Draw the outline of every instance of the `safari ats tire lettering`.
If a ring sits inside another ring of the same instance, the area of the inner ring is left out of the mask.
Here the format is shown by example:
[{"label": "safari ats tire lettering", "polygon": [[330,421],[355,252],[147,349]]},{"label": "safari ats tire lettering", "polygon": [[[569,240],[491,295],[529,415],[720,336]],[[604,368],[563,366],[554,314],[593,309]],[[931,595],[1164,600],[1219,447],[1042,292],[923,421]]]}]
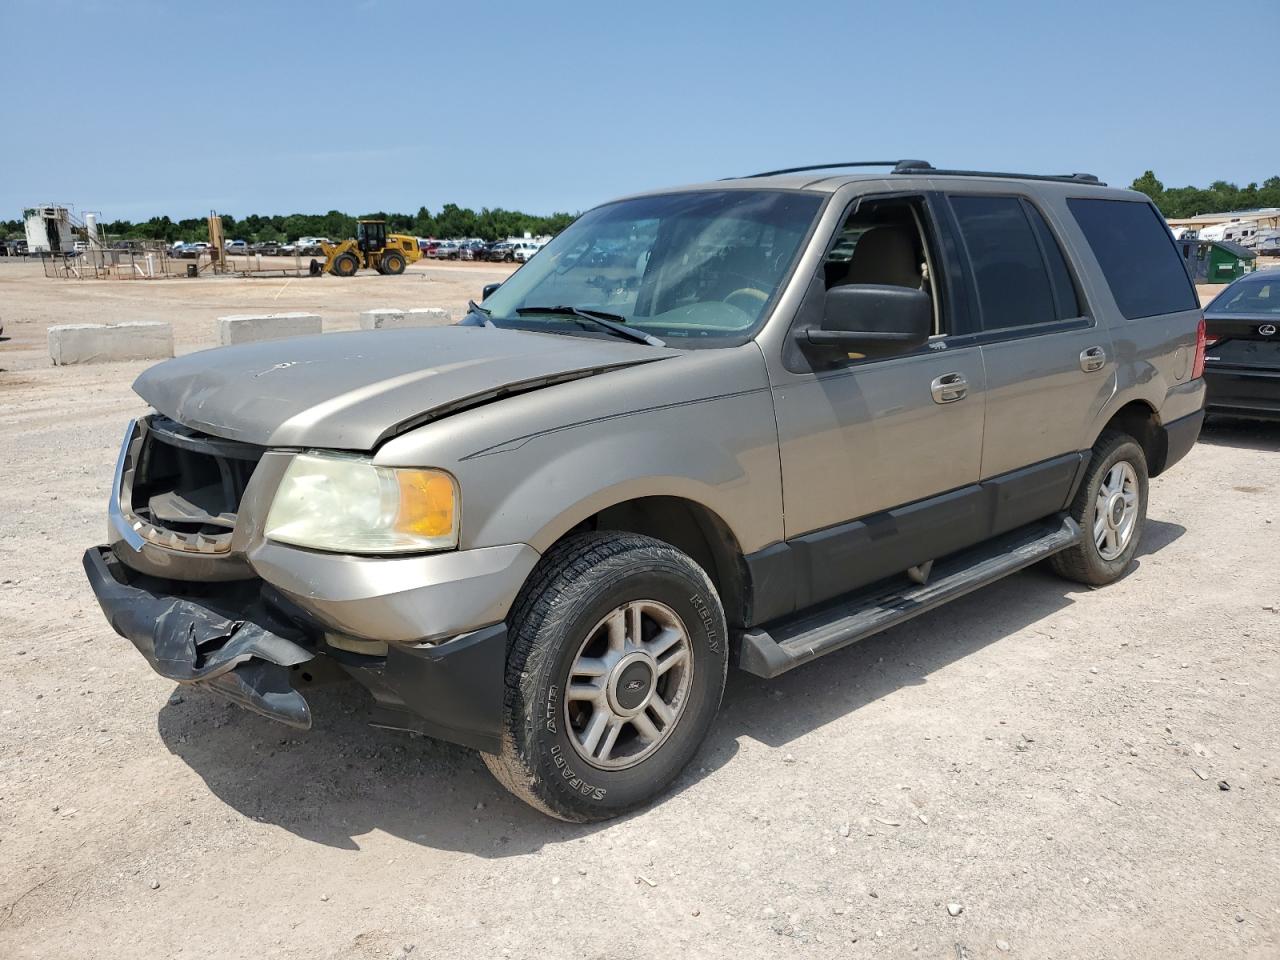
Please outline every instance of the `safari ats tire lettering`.
[{"label": "safari ats tire lettering", "polygon": [[607,792],[606,788],[596,787],[583,781],[572,769],[564,757],[559,744],[553,744],[550,750],[552,758],[562,777],[570,787],[584,796],[597,800],[603,800]]}]

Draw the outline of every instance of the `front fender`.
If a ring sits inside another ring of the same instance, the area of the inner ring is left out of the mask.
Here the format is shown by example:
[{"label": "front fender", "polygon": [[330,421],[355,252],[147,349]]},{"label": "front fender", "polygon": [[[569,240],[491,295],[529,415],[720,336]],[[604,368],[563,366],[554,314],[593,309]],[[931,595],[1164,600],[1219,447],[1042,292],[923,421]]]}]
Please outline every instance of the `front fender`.
[{"label": "front fender", "polygon": [[477,453],[457,464],[463,499],[463,540],[472,545],[524,542],[543,552],[569,529],[606,507],[641,497],[670,496],[694,501],[722,518],[745,552],[761,548],[782,538],[781,481],[771,395],[766,388],[744,393],[644,410],[539,433],[490,452]]}]

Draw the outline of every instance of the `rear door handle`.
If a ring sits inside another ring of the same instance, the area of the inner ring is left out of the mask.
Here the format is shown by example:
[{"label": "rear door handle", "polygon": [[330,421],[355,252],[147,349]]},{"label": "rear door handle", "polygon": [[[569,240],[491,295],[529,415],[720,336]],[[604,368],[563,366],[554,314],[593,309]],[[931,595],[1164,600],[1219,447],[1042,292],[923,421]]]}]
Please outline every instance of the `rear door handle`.
[{"label": "rear door handle", "polygon": [[964,376],[959,373],[950,373],[936,378],[931,382],[931,392],[935,402],[941,404],[954,402],[962,399],[967,395],[968,383]]},{"label": "rear door handle", "polygon": [[1082,351],[1079,356],[1080,367],[1085,372],[1094,372],[1100,370],[1105,365],[1106,357],[1104,349],[1099,346],[1093,346]]}]

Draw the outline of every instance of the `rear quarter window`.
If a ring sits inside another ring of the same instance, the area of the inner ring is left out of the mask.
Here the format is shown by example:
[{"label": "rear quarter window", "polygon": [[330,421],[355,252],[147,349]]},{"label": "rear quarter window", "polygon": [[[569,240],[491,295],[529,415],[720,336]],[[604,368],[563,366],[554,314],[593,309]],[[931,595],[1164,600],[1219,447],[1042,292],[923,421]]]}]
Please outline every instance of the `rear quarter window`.
[{"label": "rear quarter window", "polygon": [[1098,261],[1118,307],[1125,318],[1135,319],[1196,309],[1199,304],[1188,274],[1178,254],[1167,226],[1153,206],[1139,201],[1070,198],[1068,205]]}]

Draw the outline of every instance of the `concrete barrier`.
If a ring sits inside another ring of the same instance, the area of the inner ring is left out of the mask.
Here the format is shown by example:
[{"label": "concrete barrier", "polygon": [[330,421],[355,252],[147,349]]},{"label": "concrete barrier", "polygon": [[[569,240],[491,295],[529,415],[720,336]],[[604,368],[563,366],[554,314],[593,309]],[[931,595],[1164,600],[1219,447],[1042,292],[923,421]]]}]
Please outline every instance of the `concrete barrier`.
[{"label": "concrete barrier", "polygon": [[406,319],[410,326],[438,326],[452,323],[452,316],[450,311],[442,308],[414,308],[409,310]]},{"label": "concrete barrier", "polygon": [[380,308],[360,312],[360,327],[365,330],[436,326],[449,324],[452,319],[449,311],[441,308],[415,308],[407,311],[396,308]]},{"label": "concrete barrier", "polygon": [[403,325],[405,311],[397,308],[378,308],[364,311],[359,314],[359,324],[361,330],[386,329],[395,328]]},{"label": "concrete barrier", "polygon": [[218,317],[219,341],[223,346],[322,333],[322,323],[319,315],[296,312],[262,315],[237,315]]},{"label": "concrete barrier", "polygon": [[173,328],[169,322],[141,321],[118,324],[77,324],[55,325],[48,328],[49,354],[54,365],[146,359],[162,359],[173,357]]}]

